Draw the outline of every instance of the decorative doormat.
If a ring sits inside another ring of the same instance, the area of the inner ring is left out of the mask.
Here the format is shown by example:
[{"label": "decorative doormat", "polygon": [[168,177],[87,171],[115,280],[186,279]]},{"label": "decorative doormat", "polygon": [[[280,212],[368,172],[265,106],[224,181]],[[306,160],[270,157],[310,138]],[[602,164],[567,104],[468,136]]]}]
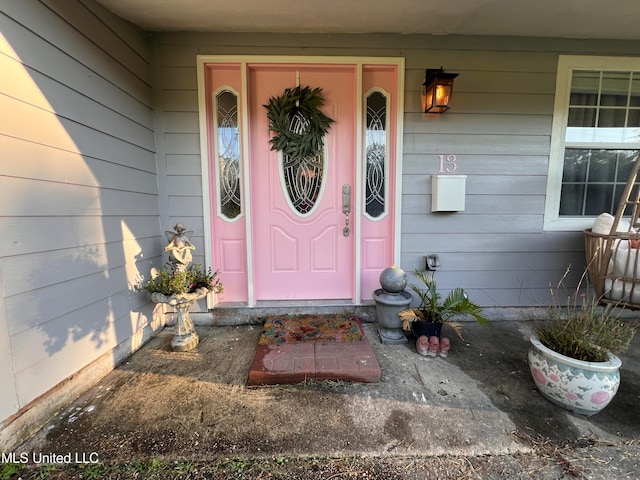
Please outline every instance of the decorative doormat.
[{"label": "decorative doormat", "polygon": [[307,342],[357,342],[363,340],[364,336],[359,320],[356,316],[340,314],[328,315],[320,315],[302,314],[300,315],[273,315],[264,317],[264,326],[263,333],[259,341],[259,345],[271,345]]}]

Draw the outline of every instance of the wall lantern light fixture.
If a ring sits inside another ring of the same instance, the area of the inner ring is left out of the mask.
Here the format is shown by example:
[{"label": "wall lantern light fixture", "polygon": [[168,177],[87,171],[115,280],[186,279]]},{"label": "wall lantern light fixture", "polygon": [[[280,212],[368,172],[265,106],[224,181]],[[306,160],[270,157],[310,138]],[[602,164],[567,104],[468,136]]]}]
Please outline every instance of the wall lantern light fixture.
[{"label": "wall lantern light fixture", "polygon": [[426,69],[425,80],[421,88],[422,107],[424,113],[442,113],[449,109],[449,104],[452,98],[453,82],[458,75],[457,73],[445,73],[442,67],[439,69]]}]

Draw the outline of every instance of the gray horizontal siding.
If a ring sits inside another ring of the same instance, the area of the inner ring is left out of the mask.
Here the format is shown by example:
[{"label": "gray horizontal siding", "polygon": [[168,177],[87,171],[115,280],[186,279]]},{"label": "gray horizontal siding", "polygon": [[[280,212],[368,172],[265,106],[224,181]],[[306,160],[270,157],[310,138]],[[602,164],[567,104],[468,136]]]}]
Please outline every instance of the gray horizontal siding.
[{"label": "gray horizontal siding", "polygon": [[[464,214],[458,216],[481,215],[513,215],[520,214],[527,211],[538,211],[544,207],[544,197],[541,195],[500,195],[492,189],[492,194],[482,195],[477,195],[467,194],[466,198]],[[431,211],[431,195],[403,195],[403,211],[405,214],[422,215]],[[448,215],[444,213],[440,215]]]},{"label": "gray horizontal siding", "polygon": [[[519,270],[511,268],[504,270],[477,270],[465,271],[465,277],[464,286],[465,290],[482,290],[488,295],[492,295],[501,290],[509,290],[513,292],[517,291],[526,294],[533,292],[543,291],[551,285],[556,286],[558,279],[550,279],[547,271],[531,270],[523,268]],[[441,289],[445,292],[450,289],[456,287],[459,282],[459,272],[455,272],[444,270],[436,274],[436,278],[439,289]],[[503,305],[494,305],[495,306],[505,306]]]},{"label": "gray horizontal siding", "polygon": [[189,175],[200,177],[201,173],[200,156],[196,154],[168,154],[166,157],[166,162],[167,174],[172,176]]},{"label": "gray horizontal siding", "polygon": [[[34,253],[30,255],[16,255],[9,257],[3,261],[3,271],[12,281],[5,286],[5,296],[10,297],[29,292],[93,274],[107,275],[109,270],[118,267],[125,267],[128,259],[124,252],[137,249],[143,252],[148,251],[158,251],[160,244],[157,238],[146,238],[144,239],[131,239],[102,244],[89,245],[43,252]],[[22,319],[16,324],[16,328],[23,329],[35,322],[34,318]],[[35,273],[32,268],[33,264],[48,266]],[[92,258],[91,262],[79,261],[79,258]],[[101,286],[97,286],[96,290],[100,290]]]},{"label": "gray horizontal siding", "polygon": [[[200,155],[199,114],[195,57],[186,65],[175,64],[162,50],[158,50],[158,62],[154,70],[155,85],[157,137],[158,167],[160,178],[159,186],[161,194],[165,200],[161,218],[163,229],[172,229],[177,222],[181,222],[194,232],[191,240],[195,247],[194,262],[204,264],[204,235],[202,186]],[[200,302],[199,308],[204,309],[204,302]]]},{"label": "gray horizontal siding", "polygon": [[[149,76],[150,52],[147,41],[147,36],[142,34],[138,28],[111,15],[99,4],[90,0],[82,0],[75,2],[52,0],[41,0],[43,4],[68,24],[72,25],[74,31],[89,39],[94,44],[100,47],[100,53],[108,55],[115,59],[126,70],[137,76],[144,85],[150,86]],[[149,96],[149,88],[141,90],[141,97]],[[109,64],[109,77],[113,76],[111,65]],[[124,83],[125,88],[129,88],[130,81]]]},{"label": "gray horizontal siding", "polygon": [[[516,134],[511,135],[497,134],[468,134],[423,132],[425,133],[411,133],[403,135],[404,147],[404,153],[414,154],[419,153],[426,155],[448,154],[452,153],[456,155],[469,154],[480,154],[537,155],[549,153],[550,135],[538,135]],[[487,171],[491,171],[489,164]]]},{"label": "gray horizontal siding", "polygon": [[448,214],[419,215],[403,214],[402,219],[402,230],[403,234],[427,232],[434,232],[449,233],[453,241],[461,240],[460,248],[465,247],[464,243],[467,239],[454,237],[457,236],[462,237],[482,233],[538,233],[542,228],[542,215],[514,214],[510,215],[488,212],[484,215],[470,215]]},{"label": "gray horizontal siding", "polygon": [[[58,150],[74,152],[81,152],[86,156],[118,164],[127,165],[131,164],[130,158],[140,158],[140,165],[136,167],[152,172],[154,158],[153,151],[144,146],[137,145],[111,135],[110,132],[103,132],[89,126],[84,125],[74,120],[60,117],[55,112],[55,101],[52,111],[47,111],[33,106],[28,100],[17,99],[3,96],[0,100],[0,107],[2,111],[13,112],[16,118],[24,121],[5,121],[3,128],[3,135],[42,145]],[[152,138],[150,131],[147,136]]]},{"label": "gray horizontal siding", "polygon": [[[152,194],[157,193],[157,179],[155,173],[146,169],[142,169],[137,165],[125,165],[88,156],[82,153],[68,151],[29,141],[7,136],[0,136],[0,149],[3,153],[4,157],[2,172],[6,176],[36,180],[46,180],[52,182],[91,187],[98,187]],[[149,160],[154,156],[144,154],[145,167],[152,169],[153,165]],[[47,168],[52,164],[65,165],[67,168]]]},{"label": "gray horizontal siding", "polygon": [[[469,135],[520,135],[524,133],[531,135],[548,135],[551,124],[549,116],[540,114],[525,115],[516,113],[504,114],[479,114],[457,113],[458,108],[463,108],[463,102],[456,102],[456,110],[447,115],[438,116],[428,123],[428,131],[432,134],[444,134],[451,133]],[[404,118],[404,134],[416,134],[425,132],[425,119],[422,113],[407,113]],[[537,102],[531,99],[532,104]],[[482,122],[477,121],[481,118]]]},{"label": "gray horizontal siding", "polygon": [[[460,242],[451,242],[452,235],[446,232],[436,232],[408,233],[403,236],[403,252],[415,252],[424,251],[425,246],[429,247],[430,253],[466,252],[475,253],[506,253],[510,252],[533,253],[558,252],[568,255],[573,252],[579,252],[576,246],[582,239],[582,232],[547,232],[535,234],[505,233],[496,234],[492,233],[477,233],[462,231],[457,234],[463,238],[459,238]],[[464,250],[459,246],[464,240]]]},{"label": "gray horizontal siding", "polygon": [[[82,65],[128,94],[131,98],[148,106],[151,106],[151,84],[147,65],[144,59],[130,54],[130,48],[124,43],[114,44],[118,39],[97,18],[84,8],[80,2],[48,2],[24,1],[3,3],[3,12],[17,24],[26,25],[29,30],[37,33],[37,39],[30,40],[41,48],[48,44],[52,46],[65,56],[73,60],[73,67],[76,72],[78,65]],[[81,16],[83,21],[78,21]],[[125,64],[126,59],[130,62]]]},{"label": "gray horizontal siding", "polygon": [[[524,176],[506,175],[502,176],[483,174],[468,175],[465,182],[466,186],[467,200],[474,195],[516,195],[520,194],[525,195],[530,195],[535,194],[544,195],[546,191],[546,177],[540,176]],[[425,193],[431,194],[431,181],[433,175],[437,175],[437,171],[429,175],[417,175],[419,174],[406,175],[403,179],[403,192],[405,195]],[[455,174],[465,175],[465,169],[461,167]],[[458,157],[460,162],[464,161],[464,157]]]},{"label": "gray horizontal siding", "polygon": [[[524,176],[537,175],[546,177],[548,170],[548,156],[544,155],[481,155],[472,154],[458,157],[458,166],[459,170],[454,173],[460,173],[478,175],[491,175],[491,172],[497,171],[506,176]],[[426,158],[423,153],[416,154],[403,154],[403,172],[405,176],[424,173],[427,167],[437,172],[439,165],[439,158],[433,156]],[[491,169],[487,169],[487,164],[491,164]]]},{"label": "gray horizontal siding", "polygon": [[146,35],[114,16],[92,0],[53,1],[24,0],[2,3],[0,18],[0,29],[6,43],[0,54],[0,68],[6,81],[0,85],[0,149],[4,153],[0,173],[0,214],[7,233],[0,241],[1,304],[0,331],[8,340],[0,344],[0,359],[4,366],[8,350],[10,378],[4,378],[0,403],[0,422],[78,370],[125,342],[150,322],[152,307],[145,296],[130,291],[137,278],[162,260],[150,64],[151,52]]},{"label": "gray horizontal siding", "polygon": [[122,228],[123,224],[136,226],[132,230],[135,234],[135,239],[158,238],[158,219],[150,215],[137,217],[119,216],[107,217],[69,215],[71,216],[32,216],[6,217],[3,224],[13,235],[0,236],[0,250],[2,257],[14,255],[23,255],[31,253],[49,252],[60,249],[77,248],[81,254],[84,247],[104,243],[104,231],[110,232],[110,241],[118,242],[128,237]]},{"label": "gray horizontal siding", "polygon": [[[152,151],[154,150],[153,133],[148,125],[143,125],[112,109],[112,105],[106,106],[91,98],[79,95],[68,86],[60,83],[33,69],[27,69],[28,74],[39,87],[41,91],[46,93],[43,99],[47,102],[39,106],[45,111],[52,111],[52,106],[47,98],[54,99],[55,115],[60,118],[70,119],[76,123],[95,129],[106,129],[105,133]],[[33,102],[29,84],[18,82],[8,82],[5,94],[10,97],[29,103]],[[11,63],[18,61],[7,57],[0,57],[0,69],[6,71],[12,68]]]},{"label": "gray horizontal siding", "polygon": [[[559,264],[568,267],[575,264],[580,264],[584,261],[581,253],[553,252],[548,251],[542,252],[530,252],[518,251],[510,252],[500,251],[492,252],[484,250],[480,252],[466,251],[455,251],[451,252],[443,251],[440,255],[443,270],[442,275],[438,274],[438,279],[447,272],[456,272],[473,270],[477,272],[528,271],[546,271],[555,269]],[[428,248],[432,243],[428,241],[422,246]]]},{"label": "gray horizontal siding", "polygon": [[[494,93],[483,93],[479,95],[475,92],[466,92],[454,87],[455,89],[453,102],[455,102],[456,108],[464,108],[464,114],[520,114],[519,118],[522,119],[522,112],[528,112],[527,115],[546,115],[553,109],[553,95],[547,94],[532,95],[520,93],[505,94],[500,92]],[[406,115],[405,119],[417,115],[421,118],[423,116],[416,112],[411,112],[412,115]],[[418,93],[411,93],[411,97],[418,99]]]},{"label": "gray horizontal siding", "polygon": [[33,191],[34,195],[29,196],[20,202],[11,203],[3,207],[3,213],[10,216],[26,215],[33,216],[56,216],[71,215],[78,216],[85,215],[128,216],[145,215],[157,208],[157,199],[155,195],[120,190],[55,183],[44,180],[38,180],[19,178],[5,178],[0,181],[4,193],[14,198],[19,197],[26,191]]},{"label": "gray horizontal siding", "polygon": [[[0,16],[0,26],[5,37],[14,45],[19,45],[17,52],[18,60],[28,68],[35,70],[51,78],[84,96],[111,108],[143,125],[148,124],[151,120],[151,95],[149,87],[149,78],[143,81],[117,61],[118,55],[115,51],[114,56],[102,50],[100,44],[88,42],[86,38],[77,32],[73,33],[75,27],[66,23],[45,6],[34,0],[17,2],[5,2],[2,6],[3,16]],[[110,68],[118,71],[111,75]],[[89,44],[85,50],[79,46]],[[68,3],[77,4],[73,1]]]},{"label": "gray horizontal siding", "polygon": [[[88,360],[108,353],[123,339],[131,337],[132,325],[140,329],[147,323],[146,319],[139,317],[132,312],[144,310],[147,305],[132,303],[129,294],[120,293],[69,313],[64,316],[63,324],[66,330],[76,332],[77,337],[60,335],[60,325],[51,328],[45,326],[38,330],[41,334],[39,342],[34,341],[34,336],[27,332],[13,336],[16,354],[15,361],[17,390],[24,396],[33,397],[56,386],[61,378],[67,378],[77,371],[78,360]],[[125,312],[125,309],[130,309],[119,317],[105,317],[105,312]],[[39,378],[38,382],[33,381],[36,374]]]}]

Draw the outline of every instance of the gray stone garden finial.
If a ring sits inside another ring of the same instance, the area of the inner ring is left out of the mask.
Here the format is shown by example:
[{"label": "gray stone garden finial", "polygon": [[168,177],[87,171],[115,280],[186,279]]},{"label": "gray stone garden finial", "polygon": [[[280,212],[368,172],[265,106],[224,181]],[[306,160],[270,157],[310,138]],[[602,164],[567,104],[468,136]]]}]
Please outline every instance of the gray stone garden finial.
[{"label": "gray stone garden finial", "polygon": [[169,260],[175,267],[177,271],[184,271],[188,265],[192,260],[191,250],[195,250],[195,246],[189,241],[194,231],[187,231],[185,226],[180,222],[174,226],[175,233],[174,231],[164,231],[169,243],[165,248],[165,252],[170,252]]},{"label": "gray stone garden finial", "polygon": [[383,270],[380,276],[380,283],[382,288],[376,289],[373,293],[373,298],[376,304],[376,316],[380,327],[378,331],[382,344],[404,344],[409,342],[402,329],[402,321],[398,315],[399,312],[407,308],[410,304],[412,300],[411,294],[404,290],[407,284],[406,273],[401,269],[395,266],[391,266]]}]

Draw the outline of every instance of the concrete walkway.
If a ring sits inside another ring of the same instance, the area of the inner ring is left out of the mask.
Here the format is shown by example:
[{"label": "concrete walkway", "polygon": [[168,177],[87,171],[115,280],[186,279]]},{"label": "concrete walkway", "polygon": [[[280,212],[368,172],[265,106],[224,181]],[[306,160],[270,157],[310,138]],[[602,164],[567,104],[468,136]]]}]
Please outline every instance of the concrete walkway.
[{"label": "concrete walkway", "polygon": [[[177,353],[170,351],[171,329],[166,329],[61,413],[42,432],[18,450],[25,451],[96,453],[103,462],[153,457],[200,460],[240,456],[433,456],[438,455],[514,457],[536,452],[540,443],[583,445],[590,453],[574,460],[590,475],[583,478],[639,478],[640,470],[640,338],[636,337],[630,350],[622,356],[622,384],[616,397],[602,413],[589,417],[571,414],[548,402],[537,391],[530,376],[527,360],[530,330],[526,322],[495,321],[489,330],[473,323],[463,323],[464,341],[457,337],[446,325],[442,334],[451,338],[452,348],[447,359],[418,356],[413,345],[381,345],[374,322],[362,324],[383,372],[380,384],[312,382],[295,386],[249,387],[244,386],[261,330],[259,326],[197,327],[202,340],[195,352]],[[549,470],[549,476],[524,475],[520,478],[564,478]],[[620,472],[632,470],[634,476],[616,476]],[[515,460],[511,471],[523,473]]]}]

